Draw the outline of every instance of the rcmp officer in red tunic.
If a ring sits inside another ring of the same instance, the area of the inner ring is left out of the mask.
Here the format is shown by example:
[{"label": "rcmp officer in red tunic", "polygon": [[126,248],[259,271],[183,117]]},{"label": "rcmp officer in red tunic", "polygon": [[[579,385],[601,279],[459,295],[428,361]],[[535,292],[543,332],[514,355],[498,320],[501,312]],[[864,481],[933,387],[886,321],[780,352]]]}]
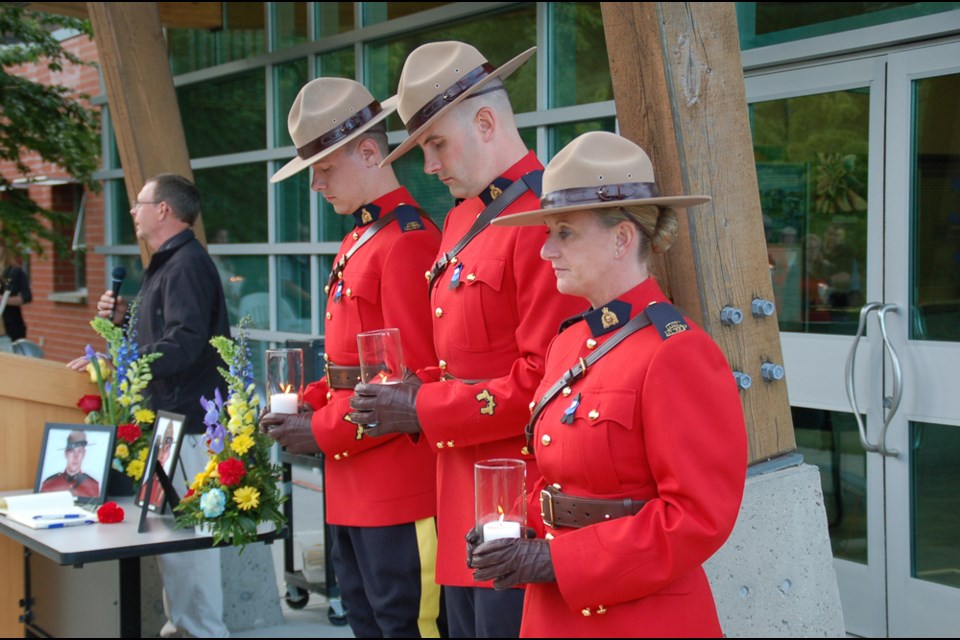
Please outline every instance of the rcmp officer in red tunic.
[{"label": "rcmp officer in red tunic", "polygon": [[332,529],[332,558],[349,624],[357,637],[439,637],[440,589],[435,582],[436,532],[436,458],[425,440],[418,443],[403,435],[380,438],[367,437],[362,427],[349,419],[349,399],[359,378],[358,333],[390,327],[399,328],[406,365],[415,369],[435,362],[427,297],[415,294],[439,247],[440,231],[397,180],[392,167],[379,167],[388,150],[383,120],[396,109],[395,97],[380,104],[362,85],[347,79],[321,78],[304,85],[289,113],[289,129],[299,155],[274,175],[271,182],[282,180],[311,165],[313,173],[312,185],[340,215],[353,215],[356,227],[343,239],[327,284],[325,332],[326,378],[308,387],[304,398],[315,410],[296,415],[266,414],[260,423],[289,453],[325,453],[326,519]]},{"label": "rcmp officer in red tunic", "polygon": [[436,577],[444,589],[451,637],[514,637],[518,634],[523,591],[496,592],[487,584],[477,587],[465,562],[464,530],[473,525],[474,462],[491,458],[527,458],[532,482],[537,467],[525,447],[522,427],[529,415],[527,405],[542,377],[545,348],[560,321],[579,306],[578,300],[557,294],[551,270],[536,255],[543,231],[528,229],[499,229],[487,223],[497,215],[528,210],[538,205],[541,164],[520,138],[502,80],[532,56],[534,48],[495,68],[474,47],[458,42],[435,42],[418,47],[406,60],[399,83],[399,113],[410,135],[387,159],[388,163],[418,145],[424,154],[424,172],[436,175],[459,201],[445,220],[440,254],[427,273],[438,364],[398,385],[360,385],[352,402],[354,421],[378,425],[368,430],[375,435],[406,432],[438,453],[438,502],[439,552]]},{"label": "rcmp officer in red tunic", "polygon": [[45,492],[69,490],[75,497],[92,498],[100,498],[100,483],[82,471],[82,465],[88,444],[85,431],[79,430],[73,430],[68,434],[65,449],[66,467],[64,471],[50,476],[43,481],[40,488],[40,492]]},{"label": "rcmp officer in red tunic", "polygon": [[723,544],[734,526],[742,496],[747,462],[746,430],[739,397],[728,362],[711,338],[670,305],[647,269],[647,256],[667,250],[677,235],[676,209],[709,201],[704,196],[660,196],[648,156],[633,143],[611,133],[595,132],[578,137],[551,161],[544,174],[541,209],[496,220],[502,225],[543,225],[549,230],[540,255],[553,266],[559,291],[588,299],[591,309],[571,319],[549,347],[544,378],[534,398],[531,436],[542,477],[531,496],[527,519],[538,537],[485,542],[474,549],[471,558],[477,580],[493,580],[497,589],[527,583],[521,635],[525,637],[630,637],[722,636],[710,587],[701,565]]}]

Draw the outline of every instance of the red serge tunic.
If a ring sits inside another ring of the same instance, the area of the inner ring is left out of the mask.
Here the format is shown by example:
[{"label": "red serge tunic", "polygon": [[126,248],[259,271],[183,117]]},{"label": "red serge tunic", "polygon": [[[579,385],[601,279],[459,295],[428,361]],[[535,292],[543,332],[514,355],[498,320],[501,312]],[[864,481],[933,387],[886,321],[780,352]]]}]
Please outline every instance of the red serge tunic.
[{"label": "red serge tunic", "polygon": [[[380,230],[350,258],[342,271],[342,287],[332,286],[328,294],[325,327],[325,351],[329,362],[342,366],[359,366],[357,333],[389,327],[399,328],[405,365],[413,370],[435,363],[427,298],[423,289],[423,273],[431,265],[439,246],[440,232],[434,223],[408,206],[399,210],[397,219]],[[326,519],[331,524],[347,526],[386,526],[410,522],[436,515],[436,457],[424,441],[417,445],[404,435],[364,437],[362,427],[347,420],[352,389],[328,390],[325,379],[309,386],[304,398],[317,408],[312,420],[312,432],[325,455]],[[402,187],[361,208],[356,214],[358,227],[344,238],[334,264],[353,247],[368,225],[403,204],[417,205],[408,191]]]},{"label": "red serge tunic", "polygon": [[[721,630],[709,584],[701,565],[724,543],[733,528],[742,498],[747,462],[746,430],[739,396],[727,359],[705,331],[687,321],[689,328],[663,338],[655,325],[637,331],[588,368],[586,375],[570,385],[570,394],[558,394],[542,412],[535,426],[535,451],[542,476],[528,506],[528,521],[541,535],[553,534],[550,548],[557,582],[527,585],[521,632],[522,637],[622,637],[721,636]],[[651,278],[564,331],[551,342],[546,361],[547,371],[537,397],[650,303],[666,300],[655,281]],[[633,498],[647,501],[638,514],[580,528],[547,528],[540,514],[539,490],[547,484],[557,484],[563,493],[575,496],[609,499]],[[561,423],[564,412],[573,410],[573,419]]]},{"label": "red serge tunic", "polygon": [[[526,458],[528,486],[539,476],[532,456],[521,453],[525,446],[524,427],[529,418],[529,404],[543,374],[544,352],[562,320],[582,307],[582,301],[556,292],[556,279],[549,264],[540,259],[539,252],[545,237],[542,228],[489,226],[458,254],[458,264],[448,267],[432,288],[431,299],[434,341],[442,369],[455,379],[422,385],[415,404],[423,433],[421,440],[438,453],[438,536],[437,583],[444,585],[470,587],[491,585],[474,581],[466,563],[464,534],[474,526],[474,462],[491,458]],[[447,252],[462,238],[491,199],[489,188],[480,196],[463,201],[451,211],[445,223],[441,248]],[[491,184],[494,193],[542,166],[532,151]],[[539,209],[539,196],[527,190],[500,215]],[[456,278],[460,285],[450,288]]]}]

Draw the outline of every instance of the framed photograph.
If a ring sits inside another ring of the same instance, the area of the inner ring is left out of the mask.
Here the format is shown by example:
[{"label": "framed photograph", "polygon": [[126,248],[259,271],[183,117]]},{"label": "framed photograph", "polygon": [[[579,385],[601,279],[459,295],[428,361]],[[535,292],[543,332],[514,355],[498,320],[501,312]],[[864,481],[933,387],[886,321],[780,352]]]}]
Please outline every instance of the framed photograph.
[{"label": "framed photograph", "polygon": [[114,426],[77,424],[46,423],[34,491],[38,493],[68,490],[76,497],[77,503],[100,504],[105,501],[107,486],[106,480],[114,448],[115,430]]},{"label": "framed photograph", "polygon": [[172,483],[184,431],[185,415],[176,414],[161,410],[157,412],[153,441],[151,445],[145,469],[137,495],[136,502],[137,506],[143,507],[145,502],[150,511],[162,514],[167,502],[166,493],[160,483],[158,476],[154,473],[153,481],[148,501],[146,500],[150,474],[154,471],[155,461],[159,463]]}]

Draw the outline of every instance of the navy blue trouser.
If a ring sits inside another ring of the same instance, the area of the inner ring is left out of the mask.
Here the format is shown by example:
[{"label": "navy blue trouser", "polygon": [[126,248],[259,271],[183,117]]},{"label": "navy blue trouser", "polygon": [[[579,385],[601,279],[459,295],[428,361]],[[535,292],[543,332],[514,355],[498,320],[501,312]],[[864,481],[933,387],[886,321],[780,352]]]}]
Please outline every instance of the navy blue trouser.
[{"label": "navy blue trouser", "polygon": [[519,634],[523,605],[524,589],[511,589],[500,591],[489,588],[444,586],[444,594],[450,638],[517,638]]}]

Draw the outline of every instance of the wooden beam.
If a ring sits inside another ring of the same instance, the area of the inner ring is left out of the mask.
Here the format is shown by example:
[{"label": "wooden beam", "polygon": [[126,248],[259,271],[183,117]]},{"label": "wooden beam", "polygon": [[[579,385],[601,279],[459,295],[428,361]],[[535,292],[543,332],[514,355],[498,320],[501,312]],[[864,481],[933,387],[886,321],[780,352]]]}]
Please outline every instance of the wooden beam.
[{"label": "wooden beam", "polygon": [[[637,3],[607,2],[601,4],[620,132],[649,152],[662,192],[712,195],[713,203],[688,210],[681,239],[667,254],[659,275],[677,304],[709,331],[726,355],[733,369],[751,375],[754,384],[741,392],[747,423],[751,462],[757,462],[796,448],[785,380],[766,382],[759,374],[762,362],[783,363],[777,317],[756,318],[750,313],[753,299],[774,300],[768,263],[741,62],[734,3],[680,2]],[[743,323],[725,327],[720,321],[720,310],[728,304],[743,311]]]},{"label": "wooden beam", "polygon": [[[90,2],[88,6],[99,56],[128,196],[133,199],[150,176],[165,172],[176,173],[193,179],[184,132],[156,3],[110,2]],[[198,217],[193,229],[201,242],[205,243],[202,218]],[[149,260],[149,249],[141,242],[141,255],[145,266]]]}]

